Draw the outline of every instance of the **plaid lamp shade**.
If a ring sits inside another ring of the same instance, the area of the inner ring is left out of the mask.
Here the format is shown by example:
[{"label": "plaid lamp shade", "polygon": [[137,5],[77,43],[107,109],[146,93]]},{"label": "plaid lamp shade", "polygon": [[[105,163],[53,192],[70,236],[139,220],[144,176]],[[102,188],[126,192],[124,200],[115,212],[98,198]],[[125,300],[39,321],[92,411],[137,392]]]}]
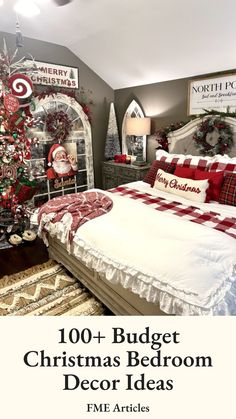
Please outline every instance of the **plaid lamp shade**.
[{"label": "plaid lamp shade", "polygon": [[232,174],[234,173],[230,174],[226,174],[223,184],[220,194],[219,201],[222,204],[236,206],[236,174]]}]

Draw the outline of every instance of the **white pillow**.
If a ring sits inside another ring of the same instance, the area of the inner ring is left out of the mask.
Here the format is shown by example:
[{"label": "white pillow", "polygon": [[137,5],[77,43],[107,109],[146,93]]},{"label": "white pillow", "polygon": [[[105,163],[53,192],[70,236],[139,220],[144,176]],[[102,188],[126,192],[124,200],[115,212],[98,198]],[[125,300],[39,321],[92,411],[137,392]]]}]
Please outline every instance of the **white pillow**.
[{"label": "white pillow", "polygon": [[206,202],[206,190],[208,189],[209,185],[208,179],[204,180],[196,180],[188,179],[176,176],[172,174],[165,172],[160,169],[158,169],[155,182],[154,184],[154,188],[167,192],[177,195],[189,200],[199,202]]}]

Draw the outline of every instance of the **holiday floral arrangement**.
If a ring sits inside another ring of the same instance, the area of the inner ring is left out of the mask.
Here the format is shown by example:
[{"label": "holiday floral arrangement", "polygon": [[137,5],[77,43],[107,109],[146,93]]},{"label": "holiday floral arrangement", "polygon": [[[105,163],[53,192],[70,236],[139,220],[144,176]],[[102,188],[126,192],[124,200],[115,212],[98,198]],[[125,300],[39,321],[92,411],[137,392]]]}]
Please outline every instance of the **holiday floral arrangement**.
[{"label": "holiday floral arrangement", "polygon": [[181,121],[181,122],[172,123],[164,128],[162,128],[156,131],[154,135],[155,135],[155,138],[158,143],[158,148],[161,148],[167,151],[168,151],[168,135],[169,133],[178,129],[182,127],[188,123],[186,122]]},{"label": "holiday floral arrangement", "polygon": [[[81,87],[79,91],[78,90],[70,89],[71,90],[66,89],[62,89],[54,86],[51,86],[41,92],[35,93],[35,95],[39,99],[43,99],[46,97],[50,96],[54,97],[58,93],[64,94],[76,100],[81,106],[84,112],[90,123],[91,123],[92,119],[91,105],[93,105],[93,100],[91,99],[92,91],[90,90],[85,91],[84,87]],[[66,118],[62,116],[62,123],[65,125]],[[72,121],[68,120],[69,124]],[[48,119],[51,120],[51,118]]]}]

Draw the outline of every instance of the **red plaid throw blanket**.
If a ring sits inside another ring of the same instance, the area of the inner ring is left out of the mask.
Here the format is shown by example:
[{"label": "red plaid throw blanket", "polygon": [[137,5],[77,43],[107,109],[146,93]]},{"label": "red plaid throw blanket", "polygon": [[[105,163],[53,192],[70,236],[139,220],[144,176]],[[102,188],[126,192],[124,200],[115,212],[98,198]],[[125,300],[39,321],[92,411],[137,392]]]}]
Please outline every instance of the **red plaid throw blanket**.
[{"label": "red plaid throw blanket", "polygon": [[111,210],[113,203],[111,199],[106,195],[102,193],[96,191],[88,192],[75,193],[55,198],[49,201],[41,207],[38,216],[39,225],[40,224],[43,214],[55,213],[54,217],[49,221],[55,223],[60,221],[66,213],[70,213],[72,217],[72,223],[70,229],[69,238],[71,242],[75,233],[78,228],[79,227],[86,222],[94,218],[106,213]]},{"label": "red plaid throw blanket", "polygon": [[127,196],[132,199],[139,200],[144,203],[152,206],[155,210],[162,211],[166,211],[177,216],[185,218],[192,222],[205,225],[209,227],[223,232],[235,238],[236,238],[236,217],[224,217],[217,213],[211,211],[205,212],[199,208],[194,206],[187,206],[176,201],[169,201],[163,198],[154,197],[150,194],[141,192],[137,190],[126,187],[117,187],[108,191],[120,195]]}]

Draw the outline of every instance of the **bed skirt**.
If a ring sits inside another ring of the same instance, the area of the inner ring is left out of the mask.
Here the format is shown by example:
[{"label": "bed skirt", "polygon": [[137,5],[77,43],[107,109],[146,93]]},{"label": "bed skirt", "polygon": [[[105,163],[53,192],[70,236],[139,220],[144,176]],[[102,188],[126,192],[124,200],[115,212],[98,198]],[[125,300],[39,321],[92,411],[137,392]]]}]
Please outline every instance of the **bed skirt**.
[{"label": "bed skirt", "polygon": [[59,240],[54,237],[53,238],[49,236],[49,252],[50,258],[55,260],[61,263],[91,292],[107,307],[116,315],[166,315],[159,307],[157,304],[150,303],[140,297],[129,290],[124,288],[120,285],[111,283],[104,278],[101,278],[99,274],[93,270],[87,267],[73,255],[68,253],[65,246]]}]

